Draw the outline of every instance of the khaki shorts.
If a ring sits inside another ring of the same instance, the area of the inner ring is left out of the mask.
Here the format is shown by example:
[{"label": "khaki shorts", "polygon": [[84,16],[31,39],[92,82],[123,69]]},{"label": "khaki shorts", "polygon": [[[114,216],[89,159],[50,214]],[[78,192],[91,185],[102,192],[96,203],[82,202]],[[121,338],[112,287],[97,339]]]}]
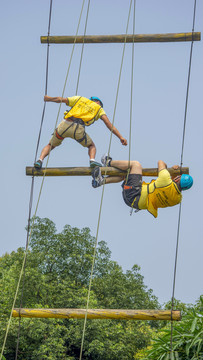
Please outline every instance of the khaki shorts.
[{"label": "khaki shorts", "polygon": [[64,138],[70,138],[74,139],[78,142],[84,147],[88,147],[92,144],[92,140],[89,135],[85,132],[85,126],[75,123],[71,121],[67,121],[63,120],[59,125],[56,130],[55,130],[53,135],[49,142],[53,147],[59,146],[62,142]]}]

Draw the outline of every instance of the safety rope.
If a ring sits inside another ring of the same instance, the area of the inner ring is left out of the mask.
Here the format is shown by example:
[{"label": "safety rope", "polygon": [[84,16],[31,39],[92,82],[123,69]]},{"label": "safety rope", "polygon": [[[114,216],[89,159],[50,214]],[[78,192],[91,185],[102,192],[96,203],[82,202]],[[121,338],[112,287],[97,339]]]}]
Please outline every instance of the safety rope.
[{"label": "safety rope", "polygon": [[[32,178],[29,207],[29,213],[26,246],[25,253],[17,287],[10,316],[2,349],[0,360],[2,359],[3,354],[11,321],[12,315],[16,300],[22,276],[23,276],[23,288],[24,290],[24,274],[28,248],[36,215],[43,186],[45,176],[44,174],[42,181],[35,212],[32,223],[31,230],[30,227],[31,212],[33,199],[34,181],[34,175]],[[83,332],[80,355],[80,360],[82,359],[82,354],[87,318],[92,280],[97,248],[99,229],[101,216],[105,184],[103,187],[100,205],[94,250],[88,293],[86,311]],[[187,89],[185,110],[181,158],[181,168],[183,164],[183,154],[185,134],[188,98],[192,56],[193,42],[192,39],[191,47]],[[126,43],[126,37],[125,39],[118,82],[113,116],[112,127],[110,137],[108,152],[109,157],[111,147],[112,137],[112,132],[115,120],[115,116],[121,77]],[[134,42],[133,40],[132,51],[132,65],[131,88],[130,113],[129,147],[129,165],[130,163],[131,137],[132,105],[133,83],[134,53]],[[176,277],[177,259],[179,238],[179,234],[181,213],[181,205],[180,203],[177,237],[176,255],[175,260],[174,275],[172,299],[172,307],[171,311],[173,310],[174,302],[175,283]],[[71,55],[63,89],[62,96],[63,98],[71,64],[76,41],[76,36],[75,39]],[[40,140],[46,105],[45,101],[42,116],[35,158],[35,162],[37,154]],[[48,75],[49,49],[49,43],[48,41],[47,52],[46,80],[45,91],[47,95]],[[81,55],[78,79],[76,89],[77,94],[79,83],[79,79],[81,68],[84,45],[84,39]],[[83,2],[76,33],[77,37],[85,0]],[[50,0],[50,12],[48,32],[48,37],[51,23],[51,14],[52,0]],[[126,31],[126,35],[127,35],[132,2],[131,0]],[[134,1],[133,33],[134,35],[135,21],[135,0]],[[195,15],[196,7],[196,0],[195,1],[193,23],[193,28],[192,32],[194,32]],[[55,126],[55,130],[57,125],[61,107],[61,103],[60,103]],[[89,0],[85,28],[85,34],[86,31],[90,0]],[[50,154],[48,154],[45,170],[47,168]],[[16,360],[17,358],[19,341],[19,337],[18,340],[16,354]],[[22,305],[23,293],[22,289],[20,308]],[[172,350],[172,332],[171,330],[171,352]]]},{"label": "safety rope", "polygon": [[[94,266],[96,257],[96,253],[98,241],[98,238],[100,223],[102,208],[104,195],[105,183],[103,186],[100,204],[99,211],[98,221],[97,226],[93,255],[91,271],[89,285],[87,299],[85,315],[83,330],[82,337],[80,353],[79,360],[82,360],[82,354],[84,343],[85,334],[87,319],[87,315],[89,307],[90,294],[92,282]],[[109,157],[111,145],[112,136],[112,132],[115,120],[115,116],[117,105],[118,96],[120,84],[122,70],[125,51],[126,41],[128,31],[130,16],[132,4],[132,0],[131,0],[129,10],[125,36],[125,42],[124,40],[123,50],[120,69],[118,83],[117,87],[116,96],[112,121],[112,127],[110,137],[108,152],[108,157]]]},{"label": "safety rope", "polygon": [[[27,230],[27,234],[26,245],[25,249],[27,249],[28,245],[28,240],[29,236],[30,226],[32,207],[33,200],[34,186],[34,176],[32,176],[31,185],[30,197],[29,206],[29,212]],[[44,103],[41,120],[39,133],[37,143],[34,161],[35,164],[37,156],[41,136],[42,128],[44,120],[46,106],[46,102],[44,102]],[[47,94],[48,83],[49,63],[49,49],[50,45],[48,40],[47,50],[46,65],[45,86],[45,94]],[[19,315],[23,304],[23,298],[24,290],[25,276],[26,260],[25,258],[25,263],[23,275],[21,296],[19,310]],[[15,360],[17,360],[18,355],[19,343],[20,339],[21,319],[21,315],[19,318],[18,336],[17,337],[16,351]],[[49,18],[48,25],[48,30],[47,34],[49,39],[51,23],[52,5],[52,0],[50,0]],[[26,257],[27,259],[27,254]]]},{"label": "safety rope", "polygon": [[84,37],[86,34],[87,25],[89,12],[90,2],[90,0],[88,2],[88,4],[86,18],[84,33],[83,40],[82,48],[81,53],[79,68],[77,81],[76,90],[76,95],[78,95],[79,80],[80,78],[81,69],[83,56],[84,48]]},{"label": "safety rope", "polygon": [[[182,145],[180,163],[180,169],[182,168],[183,162],[184,147],[185,135],[186,125],[187,115],[187,111],[189,92],[190,81],[191,67],[192,62],[193,44],[193,36],[190,49],[190,53],[189,66],[187,84],[186,97],[185,104],[184,121],[183,128],[182,141]],[[172,295],[171,316],[171,320],[172,320],[172,316],[172,312],[174,308],[175,285],[176,281],[176,277],[177,265],[178,257],[179,237],[180,232],[181,212],[181,204],[180,202],[179,209],[179,215],[178,219],[177,236],[176,247],[175,258],[174,271],[173,284]],[[170,350],[171,360],[173,359],[173,321],[172,321],[171,322],[171,333],[170,346]],[[196,7],[196,0],[194,0],[193,22],[192,29],[192,35],[194,32],[195,23]]]},{"label": "safety rope", "polygon": [[[23,274],[27,256],[29,243],[32,235],[32,232],[36,215],[38,208],[44,182],[45,177],[45,173],[44,175],[41,184],[35,211],[33,216],[31,226],[29,222],[29,230],[30,230],[28,238],[26,243],[26,247],[23,260],[21,269],[15,293],[11,311],[6,329],[4,340],[0,357],[0,360],[1,360],[3,355],[10,326],[12,317],[12,313],[15,306],[16,301],[19,290],[20,285]],[[73,46],[66,76],[63,90],[62,94],[62,98],[64,95],[65,89],[69,73],[73,55],[74,50],[76,41],[76,37],[78,34],[80,24],[83,10],[84,6],[85,0],[83,0],[77,28],[74,42]],[[60,103],[56,121],[55,125],[55,129],[56,128],[59,116],[61,105],[61,103]],[[48,163],[50,153],[49,153],[46,164],[45,169],[46,170]],[[33,180],[32,190],[32,194],[31,199],[33,198],[33,194],[34,182]],[[47,88],[48,81],[46,81],[46,86]],[[51,10],[50,13],[51,15]],[[47,73],[48,75],[48,70]],[[44,110],[43,113],[44,115]],[[35,159],[36,161],[36,156]]]},{"label": "safety rope", "polygon": [[[31,218],[32,206],[33,202],[34,184],[34,176],[32,176],[31,185],[30,195],[29,206],[28,218],[27,233],[26,243],[25,250],[23,266],[21,270],[20,276],[23,277],[22,285],[22,289],[19,308],[21,309],[22,307],[23,295],[24,291],[25,273],[26,262],[27,258],[27,254],[29,239],[29,235]],[[0,360],[2,359],[3,354],[5,347],[12,316],[13,309],[15,305],[16,300],[19,288],[19,286],[17,286],[16,294],[15,295],[12,308],[5,335],[1,353],[0,358]],[[40,128],[37,143],[34,161],[35,163],[39,145],[44,117],[45,113],[46,103],[44,103],[41,120]],[[45,92],[45,94],[47,93],[48,81],[48,77],[49,55],[49,42],[47,48],[46,70]],[[19,322],[18,331],[17,342],[16,347],[15,360],[17,360],[18,354],[20,335],[21,321],[21,317],[19,317]],[[49,20],[48,25],[48,37],[50,34],[51,19],[52,7],[52,0],[50,0]]]},{"label": "safety rope", "polygon": [[128,165],[128,169],[126,179],[126,184],[127,182],[130,170],[131,149],[131,143],[132,125],[132,120],[133,96],[133,89],[134,71],[134,43],[135,25],[135,12],[136,0],[134,0],[134,4],[133,19],[133,35],[132,52],[132,57],[131,74],[131,83],[130,108],[130,118],[129,135],[129,148]]}]

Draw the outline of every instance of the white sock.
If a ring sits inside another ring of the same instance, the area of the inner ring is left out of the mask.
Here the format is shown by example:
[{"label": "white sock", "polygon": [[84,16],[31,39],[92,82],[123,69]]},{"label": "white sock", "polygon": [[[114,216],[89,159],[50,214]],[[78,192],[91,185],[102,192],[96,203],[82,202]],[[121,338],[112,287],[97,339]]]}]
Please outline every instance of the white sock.
[{"label": "white sock", "polygon": [[95,159],[90,159],[90,161],[95,161]]}]

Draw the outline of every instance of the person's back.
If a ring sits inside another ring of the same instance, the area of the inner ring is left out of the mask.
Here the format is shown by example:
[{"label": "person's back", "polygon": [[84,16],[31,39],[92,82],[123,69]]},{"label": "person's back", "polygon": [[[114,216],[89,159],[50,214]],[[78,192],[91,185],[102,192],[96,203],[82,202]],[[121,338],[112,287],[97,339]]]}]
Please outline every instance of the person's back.
[{"label": "person's back", "polygon": [[153,180],[149,183],[143,182],[142,187],[141,196],[138,205],[140,209],[146,209],[156,218],[158,214],[157,209],[162,208],[173,206],[178,204],[181,202],[182,198],[181,190],[179,189],[177,184],[172,180],[170,174],[167,169],[162,169],[159,173],[158,179]]},{"label": "person's back", "polygon": [[68,97],[68,104],[71,108],[68,112],[68,110],[64,112],[64,119],[73,119],[71,120],[81,119],[84,123],[84,125],[88,126],[95,122],[97,120],[103,115],[107,115],[106,114],[102,107],[103,103],[99,104],[92,100],[85,97],[79,96]]}]

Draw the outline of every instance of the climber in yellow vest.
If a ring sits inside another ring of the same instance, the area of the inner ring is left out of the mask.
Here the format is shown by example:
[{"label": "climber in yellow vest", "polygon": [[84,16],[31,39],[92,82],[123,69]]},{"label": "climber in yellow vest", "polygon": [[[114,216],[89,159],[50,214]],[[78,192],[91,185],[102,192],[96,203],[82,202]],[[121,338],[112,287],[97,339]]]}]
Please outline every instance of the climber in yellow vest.
[{"label": "climber in yellow vest", "polygon": [[[181,191],[189,189],[193,184],[193,178],[189,175],[184,174],[171,178],[169,171],[167,169],[167,165],[162,160],[158,161],[158,178],[148,183],[142,182],[142,165],[137,161],[127,161],[113,160],[105,154],[101,159],[103,166],[111,166],[123,170],[131,169],[127,178],[118,176],[117,177],[109,176],[105,177],[101,175],[101,170],[99,167],[95,167],[92,174],[93,179],[91,185],[95,188],[105,184],[121,182],[123,179],[122,188],[122,194],[125,203],[137,212],[137,211],[146,209],[156,218],[158,215],[158,208],[163,208],[176,205],[180,203],[182,199]],[[178,164],[172,167],[178,169]]]},{"label": "climber in yellow vest", "polygon": [[90,160],[90,166],[93,167],[97,166],[101,166],[101,164],[95,161],[96,149],[95,145],[90,136],[85,132],[85,126],[89,126],[99,119],[101,119],[110,131],[112,131],[120,140],[122,145],[127,145],[127,141],[120,133],[112,124],[108,118],[103,108],[103,104],[101,100],[97,97],[91,97],[90,99],[83,97],[79,96],[75,96],[66,98],[58,97],[50,97],[46,95],[44,98],[44,102],[49,102],[64,103],[70,107],[70,110],[65,111],[63,120],[55,130],[53,135],[48,144],[43,148],[39,159],[35,162],[34,167],[40,169],[42,165],[44,158],[48,155],[51,150],[60,145],[65,138],[70,138],[74,139],[84,147],[88,148],[88,152]]}]

